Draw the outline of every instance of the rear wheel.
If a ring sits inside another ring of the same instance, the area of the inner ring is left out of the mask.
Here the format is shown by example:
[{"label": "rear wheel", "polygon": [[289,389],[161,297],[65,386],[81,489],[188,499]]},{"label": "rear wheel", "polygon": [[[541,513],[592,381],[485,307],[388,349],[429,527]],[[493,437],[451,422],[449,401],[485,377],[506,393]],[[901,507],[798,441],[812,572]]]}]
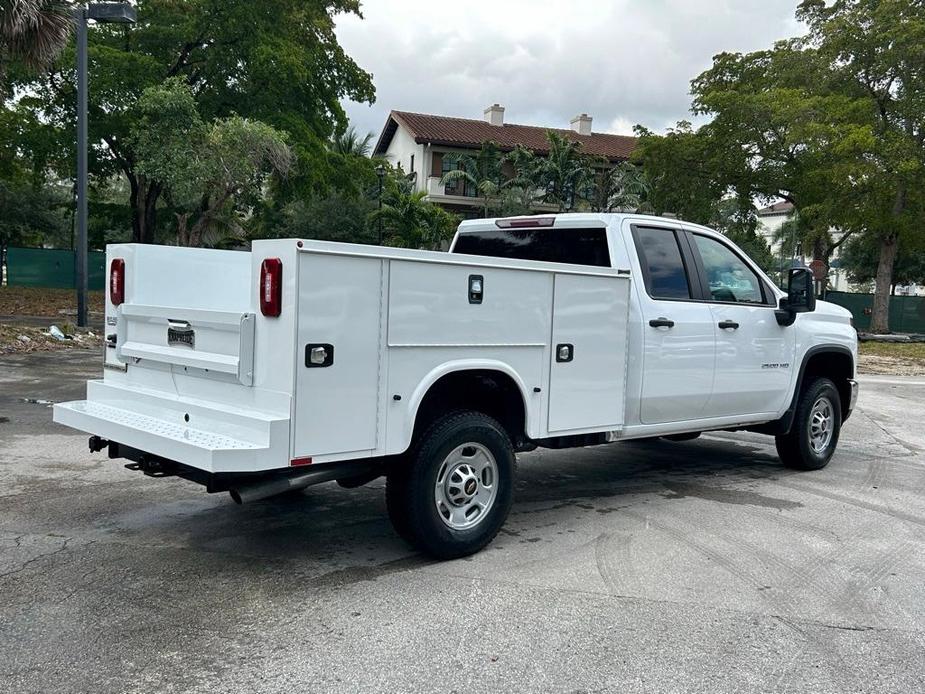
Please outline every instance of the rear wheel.
[{"label": "rear wheel", "polygon": [[386,494],[390,518],[399,534],[426,553],[441,559],[457,558],[477,552],[493,539],[506,519],[511,507],[515,456],[509,437],[497,421],[478,412],[456,412],[436,421],[418,440],[408,455],[388,477]]},{"label": "rear wheel", "polygon": [[833,382],[825,377],[812,382],[801,395],[796,410],[792,427],[788,434],[776,437],[776,448],[783,463],[789,467],[802,470],[817,470],[826,466],[834,453],[839,437],[842,420],[840,396]]}]

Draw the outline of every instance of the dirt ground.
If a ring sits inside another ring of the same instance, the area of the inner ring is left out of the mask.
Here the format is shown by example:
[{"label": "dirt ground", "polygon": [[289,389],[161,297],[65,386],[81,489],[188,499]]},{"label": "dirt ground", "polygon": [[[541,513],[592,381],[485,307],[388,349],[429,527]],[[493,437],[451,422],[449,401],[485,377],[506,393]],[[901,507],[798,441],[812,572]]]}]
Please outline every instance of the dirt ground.
[{"label": "dirt ground", "polygon": [[[98,329],[85,330],[76,328],[76,296],[74,290],[26,287],[0,287],[0,354],[24,353],[70,349],[101,348],[103,339]],[[104,291],[90,291],[89,296],[89,310],[90,324],[102,323],[104,307]],[[47,330],[54,324],[66,335],[73,339],[58,340],[51,336]]]},{"label": "dirt ground", "polygon": [[858,372],[862,374],[917,376],[925,375],[925,343],[898,344],[894,343],[862,342],[859,348],[860,353],[859,357]]}]

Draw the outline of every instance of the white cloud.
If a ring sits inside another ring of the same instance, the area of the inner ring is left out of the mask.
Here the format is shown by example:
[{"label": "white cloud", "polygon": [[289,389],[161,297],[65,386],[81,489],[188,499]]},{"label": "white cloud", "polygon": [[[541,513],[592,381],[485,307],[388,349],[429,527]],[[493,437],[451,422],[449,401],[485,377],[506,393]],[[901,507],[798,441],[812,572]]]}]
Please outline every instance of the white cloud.
[{"label": "white cloud", "polygon": [[378,101],[372,106],[346,103],[349,117],[360,130],[379,132],[390,109],[479,118],[485,106],[497,102],[506,107],[505,121],[565,128],[573,115],[584,112],[594,116],[594,129],[629,134],[637,122],[659,131],[689,116],[689,81],[710,65],[712,56],[723,51],[748,51],[768,47],[776,40],[801,33],[793,15],[797,0],[638,0],[543,2],[536,0],[468,0],[463,3],[443,3],[414,0],[368,0],[363,3],[364,20],[349,15],[337,18],[337,35],[348,54],[373,75]]}]

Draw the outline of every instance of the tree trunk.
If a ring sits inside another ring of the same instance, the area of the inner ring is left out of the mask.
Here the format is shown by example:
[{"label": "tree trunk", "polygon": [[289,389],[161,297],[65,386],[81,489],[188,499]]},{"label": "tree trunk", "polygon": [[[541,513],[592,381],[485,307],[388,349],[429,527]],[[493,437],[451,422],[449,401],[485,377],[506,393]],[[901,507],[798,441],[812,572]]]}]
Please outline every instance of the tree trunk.
[{"label": "tree trunk", "polygon": [[[889,333],[889,316],[890,290],[893,283],[893,269],[897,253],[898,236],[895,231],[881,238],[880,247],[880,254],[875,281],[875,288],[870,329],[874,333]],[[896,221],[894,229],[898,228],[901,215],[905,212],[906,204],[906,193],[905,186],[900,184],[895,195],[892,214]]]},{"label": "tree trunk", "polygon": [[183,247],[187,247],[191,245],[189,240],[188,227],[187,223],[188,221],[189,213],[175,213],[177,224],[177,245]]},{"label": "tree trunk", "polygon": [[156,208],[159,197],[161,193],[161,186],[154,182],[148,183],[148,189],[145,198],[145,202],[144,217],[145,221],[144,226],[143,243],[147,243],[152,244],[156,242]]},{"label": "tree trunk", "polygon": [[[827,244],[823,238],[817,237],[813,243],[813,259],[822,261],[828,268],[828,264],[830,252]],[[827,290],[828,278],[826,274],[822,279],[817,281],[818,285],[818,295],[823,298]]]},{"label": "tree trunk", "polygon": [[128,176],[130,187],[130,202],[132,229],[132,242],[137,243],[141,243],[141,231],[143,223],[143,219],[139,214],[139,185],[136,176]]},{"label": "tree trunk", "polygon": [[893,268],[897,253],[897,240],[894,234],[881,239],[879,261],[875,281],[875,288],[870,328],[871,333],[889,333],[889,308]]},{"label": "tree trunk", "polygon": [[149,182],[143,175],[136,178],[130,178],[131,190],[130,198],[132,213],[133,243],[155,243],[156,215],[156,205],[162,189],[157,183]]}]

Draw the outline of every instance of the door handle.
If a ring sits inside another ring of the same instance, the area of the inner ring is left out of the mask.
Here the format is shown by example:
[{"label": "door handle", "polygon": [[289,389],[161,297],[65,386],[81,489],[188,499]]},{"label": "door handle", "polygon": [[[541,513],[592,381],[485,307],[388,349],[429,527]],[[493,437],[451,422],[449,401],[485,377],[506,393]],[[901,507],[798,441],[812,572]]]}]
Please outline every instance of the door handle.
[{"label": "door handle", "polygon": [[671,320],[664,317],[658,317],[660,318],[650,320],[649,323],[650,326],[655,328],[664,327],[670,328],[674,326],[674,321]]},{"label": "door handle", "polygon": [[739,329],[739,323],[734,321],[725,320],[718,323],[718,327],[722,329]]}]

